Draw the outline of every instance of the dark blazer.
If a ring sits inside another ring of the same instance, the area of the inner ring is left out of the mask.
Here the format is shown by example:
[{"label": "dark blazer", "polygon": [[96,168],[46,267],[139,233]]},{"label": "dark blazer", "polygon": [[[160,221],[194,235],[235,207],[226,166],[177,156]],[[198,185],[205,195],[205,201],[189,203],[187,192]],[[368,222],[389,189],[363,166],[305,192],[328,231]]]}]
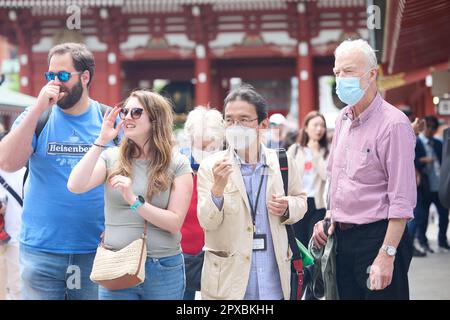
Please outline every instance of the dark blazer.
[{"label": "dark blazer", "polygon": [[[417,136],[415,151],[415,158],[414,162],[416,170],[420,173],[420,183],[418,186],[418,190],[425,192],[429,192],[430,190],[429,181],[426,172],[424,172],[426,164],[420,162],[419,159],[427,156],[426,150],[424,145],[421,139]],[[442,164],[442,142],[436,138],[432,138],[433,144],[433,148],[436,155],[440,164]]]},{"label": "dark blazer", "polygon": [[441,169],[440,178],[439,197],[442,205],[449,209],[450,209],[450,127],[444,131],[444,141],[443,148]]}]

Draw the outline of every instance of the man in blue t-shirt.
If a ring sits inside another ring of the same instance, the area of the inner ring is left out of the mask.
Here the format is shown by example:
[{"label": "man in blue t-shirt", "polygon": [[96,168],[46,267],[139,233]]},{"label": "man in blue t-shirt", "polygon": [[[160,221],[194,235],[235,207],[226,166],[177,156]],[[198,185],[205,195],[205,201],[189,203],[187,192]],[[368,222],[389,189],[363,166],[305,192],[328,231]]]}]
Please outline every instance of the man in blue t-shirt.
[{"label": "man in blue t-shirt", "polygon": [[[66,43],[53,47],[48,55],[49,68],[45,76],[48,82],[41,90],[36,103],[21,114],[14,124],[12,132],[0,143],[0,168],[10,172],[25,166],[29,160],[29,176],[25,193],[22,228],[20,238],[20,257],[23,299],[97,299],[98,286],[89,280],[95,253],[104,225],[104,215],[103,186],[83,194],[74,194],[68,191],[66,186],[71,170],[88,150],[99,135],[102,123],[102,113],[100,104],[89,98],[89,88],[94,72],[94,56],[83,44]],[[51,112],[41,132],[36,137],[36,128],[40,118],[50,110]]]}]

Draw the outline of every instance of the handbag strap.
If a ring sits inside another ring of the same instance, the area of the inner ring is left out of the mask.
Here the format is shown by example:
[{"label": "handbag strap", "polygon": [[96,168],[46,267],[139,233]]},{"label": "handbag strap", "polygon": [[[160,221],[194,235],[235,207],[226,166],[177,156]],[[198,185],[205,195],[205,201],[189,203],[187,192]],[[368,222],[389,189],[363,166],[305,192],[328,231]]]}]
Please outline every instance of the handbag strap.
[{"label": "handbag strap", "polygon": [[143,238],[147,239],[145,238],[147,238],[148,224],[147,220],[145,220],[144,225],[144,229]]}]

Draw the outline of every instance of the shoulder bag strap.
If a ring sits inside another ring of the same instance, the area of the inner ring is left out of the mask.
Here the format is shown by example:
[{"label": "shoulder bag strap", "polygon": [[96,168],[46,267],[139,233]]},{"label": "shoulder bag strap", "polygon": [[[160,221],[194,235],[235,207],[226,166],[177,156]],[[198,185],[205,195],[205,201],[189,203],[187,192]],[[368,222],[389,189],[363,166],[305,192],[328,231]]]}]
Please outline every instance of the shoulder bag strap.
[{"label": "shoulder bag strap", "polygon": [[21,207],[23,207],[23,201],[22,199],[15,191],[4,179],[0,174],[0,184],[14,197]]},{"label": "shoulder bag strap", "polygon": [[[296,242],[294,229],[292,225],[286,225],[286,229],[288,238],[289,245],[293,254],[292,265],[297,275],[297,286],[296,299],[301,301],[303,282],[303,273],[304,275],[303,266],[303,262],[300,250]],[[283,182],[284,191],[286,196],[288,195],[288,162],[287,157],[286,150],[280,147],[277,151],[280,169],[281,174]]]}]

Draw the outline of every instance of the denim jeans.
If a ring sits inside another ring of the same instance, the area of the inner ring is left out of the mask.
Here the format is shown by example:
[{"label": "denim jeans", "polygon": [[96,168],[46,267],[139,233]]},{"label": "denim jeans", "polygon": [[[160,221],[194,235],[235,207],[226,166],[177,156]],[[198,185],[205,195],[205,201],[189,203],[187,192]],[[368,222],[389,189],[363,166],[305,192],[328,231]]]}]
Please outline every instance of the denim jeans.
[{"label": "denim jeans", "polygon": [[196,291],[192,290],[188,290],[186,289],[184,293],[183,301],[184,300],[195,300],[195,297]]},{"label": "denim jeans", "polygon": [[44,252],[22,245],[20,247],[20,259],[22,290],[22,299],[29,300],[98,300],[98,285],[92,282],[89,277],[92,269],[95,253],[87,254],[59,254]]},{"label": "denim jeans", "polygon": [[99,299],[102,300],[182,300],[185,288],[185,271],[184,260],[182,254],[178,254],[174,256],[159,258],[153,258],[147,257],[145,268],[145,281],[140,285],[130,288],[119,290],[109,290],[103,287],[99,286]]}]

